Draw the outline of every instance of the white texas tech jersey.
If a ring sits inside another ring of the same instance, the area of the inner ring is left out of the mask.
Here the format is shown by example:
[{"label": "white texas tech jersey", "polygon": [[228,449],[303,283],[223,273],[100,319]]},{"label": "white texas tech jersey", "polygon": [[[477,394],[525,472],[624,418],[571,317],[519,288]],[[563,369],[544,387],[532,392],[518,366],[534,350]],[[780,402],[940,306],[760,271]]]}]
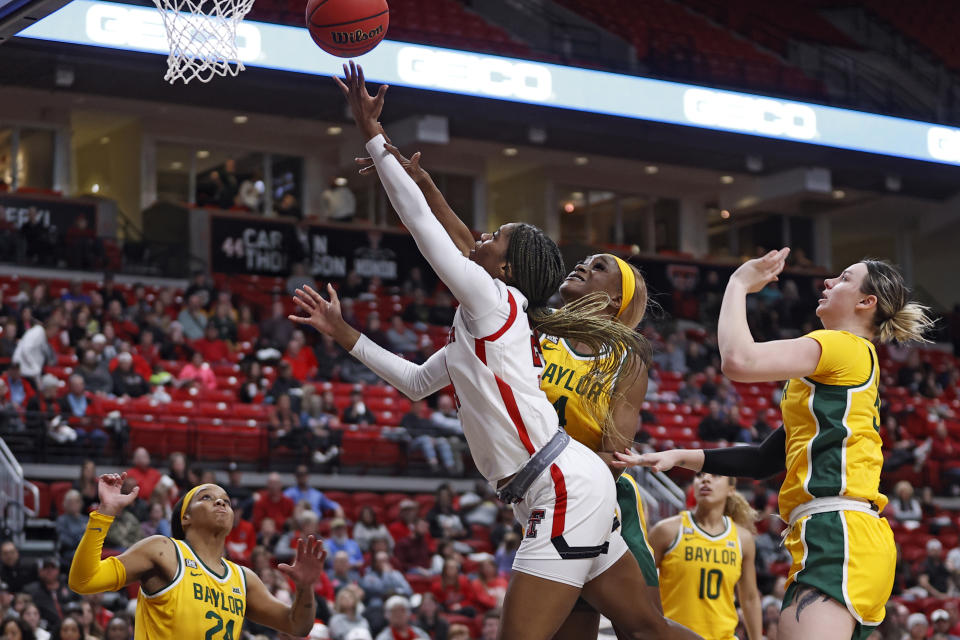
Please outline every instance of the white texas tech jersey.
[{"label": "white texas tech jersey", "polygon": [[527,300],[517,289],[496,281],[505,294],[501,299],[504,306],[509,305],[506,322],[495,332],[484,336],[475,336],[467,329],[462,316],[462,308],[456,312],[448,344],[445,348],[447,369],[456,392],[460,418],[472,456],[481,474],[492,483],[516,473],[534,453],[546,444],[559,428],[556,412],[540,388],[539,379],[543,364],[539,343],[530,326],[525,310]]}]

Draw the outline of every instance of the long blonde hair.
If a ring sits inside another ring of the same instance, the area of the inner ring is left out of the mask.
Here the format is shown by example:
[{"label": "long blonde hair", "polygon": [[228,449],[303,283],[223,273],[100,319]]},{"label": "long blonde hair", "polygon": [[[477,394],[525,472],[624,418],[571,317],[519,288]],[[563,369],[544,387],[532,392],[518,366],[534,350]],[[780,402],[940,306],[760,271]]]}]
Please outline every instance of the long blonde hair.
[{"label": "long blonde hair", "polygon": [[867,273],[862,282],[861,291],[866,294],[876,296],[877,300],[874,322],[876,334],[880,342],[931,342],[923,335],[935,326],[935,321],[929,316],[930,308],[908,300],[909,291],[899,270],[884,260],[864,259],[863,263],[867,269]]},{"label": "long blonde hair", "polygon": [[[756,522],[758,518],[758,512],[753,508],[742,494],[734,490],[726,499],[724,507],[724,515],[731,518],[739,527],[746,529],[755,535],[757,533]],[[730,486],[736,486],[736,478],[728,478]]]}]

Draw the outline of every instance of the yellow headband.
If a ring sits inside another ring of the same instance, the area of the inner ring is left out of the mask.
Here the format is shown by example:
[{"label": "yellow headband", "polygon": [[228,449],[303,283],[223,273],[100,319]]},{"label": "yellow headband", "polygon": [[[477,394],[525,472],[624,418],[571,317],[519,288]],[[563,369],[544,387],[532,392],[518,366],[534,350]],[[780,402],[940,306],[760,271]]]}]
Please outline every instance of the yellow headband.
[{"label": "yellow headband", "polygon": [[180,516],[181,522],[186,512],[190,502],[194,496],[198,491],[202,489],[213,485],[209,484],[203,484],[196,486],[188,491],[186,495],[184,496],[182,505],[181,507]]},{"label": "yellow headband", "polygon": [[632,301],[636,287],[636,280],[633,268],[624,260],[616,256],[612,256],[617,263],[620,269],[622,286],[622,297],[620,307],[615,317],[620,317]]}]

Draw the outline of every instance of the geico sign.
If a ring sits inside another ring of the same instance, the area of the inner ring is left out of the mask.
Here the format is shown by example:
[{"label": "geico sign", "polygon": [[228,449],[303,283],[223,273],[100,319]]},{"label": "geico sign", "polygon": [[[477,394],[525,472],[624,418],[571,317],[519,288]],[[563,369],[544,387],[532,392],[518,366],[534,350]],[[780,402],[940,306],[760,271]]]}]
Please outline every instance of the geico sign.
[{"label": "geico sign", "polygon": [[[169,51],[162,17],[158,10],[99,3],[91,6],[87,11],[85,19],[86,36],[93,42],[114,47],[128,47],[138,50],[165,52]],[[239,23],[237,30],[237,45],[239,57],[242,61],[253,61],[261,57],[261,36],[258,27],[248,23]],[[204,23],[210,19],[203,16],[182,14],[175,19],[182,21],[183,26],[191,25],[201,33],[207,32]]]},{"label": "geico sign", "polygon": [[460,53],[441,51],[420,47],[402,47],[397,58],[399,76],[403,81],[415,86],[428,88],[433,87],[449,91],[473,92],[500,98],[515,98],[535,102],[543,102],[550,99],[552,92],[552,79],[549,69],[540,65]]},{"label": "geico sign", "polygon": [[936,159],[956,163],[960,163],[960,130],[941,127],[931,127],[928,131],[927,137],[928,151],[931,156]]},{"label": "geico sign", "polygon": [[808,140],[818,137],[816,114],[809,106],[766,98],[745,96],[703,89],[689,89],[684,92],[683,101],[684,115],[691,123],[712,127],[757,133],[763,135]]}]

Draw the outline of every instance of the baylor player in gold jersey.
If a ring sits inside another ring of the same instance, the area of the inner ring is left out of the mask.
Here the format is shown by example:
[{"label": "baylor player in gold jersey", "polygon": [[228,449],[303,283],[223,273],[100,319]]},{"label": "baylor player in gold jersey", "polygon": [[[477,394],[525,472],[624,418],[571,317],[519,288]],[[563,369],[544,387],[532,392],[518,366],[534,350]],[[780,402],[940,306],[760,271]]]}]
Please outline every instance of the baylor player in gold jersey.
[{"label": "baylor player in gold jersey", "polygon": [[138,487],[128,494],[120,493],[124,475],[103,475],[99,481],[100,506],[90,516],[87,529],[76,551],[69,574],[69,587],[81,595],[118,590],[131,583],[140,582],[135,623],[135,639],[162,640],[204,638],[208,640],[239,640],[244,619],[299,637],[307,636],[314,622],[315,606],[313,586],[323,570],[325,555],[322,542],[312,537],[299,541],[294,563],[277,567],[297,585],[293,604],[288,606],[273,597],[256,574],[224,558],[224,541],[233,526],[233,512],[229,498],[221,487],[211,484],[200,485],[190,490],[175,507],[171,519],[173,538],[156,535],[140,541],[119,556],[101,559],[103,541],[114,518],[137,498]]},{"label": "baylor player in gold jersey", "polygon": [[784,425],[759,445],[711,450],[679,450],[641,456],[620,454],[623,464],[643,464],[663,471],[677,465],[710,473],[764,478],[786,470],[779,501],[781,515],[790,525],[784,542],[793,559],[778,627],[779,640],[841,640],[866,638],[882,620],[894,579],[896,551],[890,525],[878,515],[888,500],[878,490],[883,459],[879,431],[878,361],[873,342],[924,340],[923,333],[932,326],[925,307],[908,301],[908,291],[900,273],[885,261],[865,260],[845,268],[839,276],[827,279],[816,312],[825,328],[796,339],[756,343],[746,320],[746,294],[757,292],[780,275],[790,249],[783,249],[744,263],[731,277],[724,294],[718,330],[723,371],[729,378],[744,382],[788,380],[781,403]]},{"label": "baylor player in gold jersey", "polygon": [[738,623],[738,615],[735,602],[735,587],[743,612],[744,624],[748,640],[762,640],[762,621],[760,596],[756,585],[754,527],[755,512],[736,490],[733,479],[700,472],[694,480],[696,508],[658,522],[650,532],[650,540],[660,572],[660,587],[665,616],[699,633],[705,640],[732,640]]}]

